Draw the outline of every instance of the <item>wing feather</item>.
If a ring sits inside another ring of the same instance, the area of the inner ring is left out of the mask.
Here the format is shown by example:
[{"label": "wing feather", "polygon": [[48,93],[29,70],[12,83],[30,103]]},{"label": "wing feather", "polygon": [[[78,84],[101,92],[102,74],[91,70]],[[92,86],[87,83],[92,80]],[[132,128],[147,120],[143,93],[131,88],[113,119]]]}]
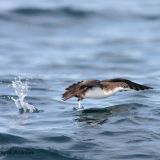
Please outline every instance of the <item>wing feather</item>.
[{"label": "wing feather", "polygon": [[102,84],[104,84],[105,88],[110,88],[108,89],[116,87],[121,87],[125,89],[123,90],[128,89],[132,89],[137,91],[141,90],[150,89],[154,89],[151,87],[147,87],[149,86],[139,84],[131,81],[127,79],[118,78],[114,78],[116,79],[104,80],[103,79]]},{"label": "wing feather", "polygon": [[84,81],[80,81],[71,85],[68,87],[67,87],[65,92],[62,96],[62,99],[65,100],[66,100],[73,97],[78,97],[78,99],[83,99],[84,94],[89,88],[93,88],[91,87],[98,85],[96,86],[100,85],[100,81],[98,80],[82,80]]}]

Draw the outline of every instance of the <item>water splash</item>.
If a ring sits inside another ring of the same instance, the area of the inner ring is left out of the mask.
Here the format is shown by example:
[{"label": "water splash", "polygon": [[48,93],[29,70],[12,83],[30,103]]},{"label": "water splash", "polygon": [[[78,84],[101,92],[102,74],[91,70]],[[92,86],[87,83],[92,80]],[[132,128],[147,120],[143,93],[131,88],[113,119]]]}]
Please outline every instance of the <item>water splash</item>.
[{"label": "water splash", "polygon": [[19,97],[16,99],[12,97],[11,99],[15,102],[15,103],[17,107],[21,113],[26,112],[38,112],[38,109],[34,106],[30,104],[25,101],[25,97],[27,96],[29,85],[28,87],[28,82],[26,81],[22,81],[20,77],[17,79],[14,80],[16,81],[12,81],[12,87],[14,88],[15,92],[15,94]]}]

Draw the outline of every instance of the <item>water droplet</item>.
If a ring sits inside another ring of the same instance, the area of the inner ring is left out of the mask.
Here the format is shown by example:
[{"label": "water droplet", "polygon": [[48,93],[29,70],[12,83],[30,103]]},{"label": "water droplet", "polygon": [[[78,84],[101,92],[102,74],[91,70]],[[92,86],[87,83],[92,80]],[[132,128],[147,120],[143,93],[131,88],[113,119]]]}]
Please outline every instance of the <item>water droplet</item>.
[{"label": "water droplet", "polygon": [[23,82],[19,76],[18,80],[16,77],[14,82],[13,80],[12,83],[12,87],[14,88],[15,92],[15,94],[19,97],[17,98],[11,97],[11,98],[15,103],[18,109],[24,112],[36,112],[39,110],[33,105],[32,105],[25,101],[25,97],[27,96],[29,86],[28,88],[28,82],[26,81]]}]

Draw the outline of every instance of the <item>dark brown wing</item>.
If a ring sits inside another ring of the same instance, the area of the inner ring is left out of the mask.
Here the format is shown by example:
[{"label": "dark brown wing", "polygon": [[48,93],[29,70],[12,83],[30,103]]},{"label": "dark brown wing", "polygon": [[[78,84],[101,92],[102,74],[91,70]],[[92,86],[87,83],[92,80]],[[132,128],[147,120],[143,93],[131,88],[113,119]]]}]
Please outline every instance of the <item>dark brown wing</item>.
[{"label": "dark brown wing", "polygon": [[65,100],[66,100],[73,97],[78,97],[78,99],[83,99],[84,94],[88,89],[93,87],[94,86],[100,86],[100,81],[98,80],[84,80],[79,82],[78,82],[71,85],[64,90],[66,90],[64,94],[62,95],[62,99]]},{"label": "dark brown wing", "polygon": [[126,88],[131,89],[136,90],[136,91],[148,89],[153,89],[153,88],[143,85],[136,83],[126,79],[120,78],[114,78],[116,79],[105,80],[101,81],[101,82],[106,89],[108,88],[109,89],[113,89],[115,87],[121,87],[125,89],[128,89]]}]

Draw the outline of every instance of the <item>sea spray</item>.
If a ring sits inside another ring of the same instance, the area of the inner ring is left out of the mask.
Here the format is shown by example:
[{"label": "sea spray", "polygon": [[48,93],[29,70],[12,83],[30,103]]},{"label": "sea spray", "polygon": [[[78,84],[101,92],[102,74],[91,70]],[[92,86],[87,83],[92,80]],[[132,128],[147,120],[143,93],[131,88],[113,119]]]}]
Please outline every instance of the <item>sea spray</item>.
[{"label": "sea spray", "polygon": [[17,79],[16,77],[15,81],[12,81],[12,87],[13,87],[18,98],[16,98],[16,99],[12,97],[11,99],[15,102],[16,106],[19,110],[21,113],[26,112],[38,112],[38,109],[34,106],[25,101],[25,97],[27,96],[29,85],[28,87],[28,83],[25,79],[25,81],[22,81],[20,77]]}]

